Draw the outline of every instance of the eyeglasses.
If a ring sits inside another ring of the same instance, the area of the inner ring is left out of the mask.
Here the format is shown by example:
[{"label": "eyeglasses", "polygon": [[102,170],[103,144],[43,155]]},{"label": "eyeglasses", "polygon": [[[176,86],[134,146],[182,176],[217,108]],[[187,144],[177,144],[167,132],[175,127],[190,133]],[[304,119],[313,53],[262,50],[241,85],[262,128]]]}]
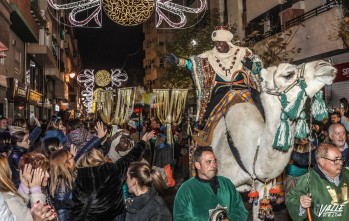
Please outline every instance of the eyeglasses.
[{"label": "eyeglasses", "polygon": [[325,157],[321,157],[327,160],[331,161],[335,164],[333,165],[338,165],[340,161],[341,162],[342,162],[346,159],[341,158],[331,159]]}]

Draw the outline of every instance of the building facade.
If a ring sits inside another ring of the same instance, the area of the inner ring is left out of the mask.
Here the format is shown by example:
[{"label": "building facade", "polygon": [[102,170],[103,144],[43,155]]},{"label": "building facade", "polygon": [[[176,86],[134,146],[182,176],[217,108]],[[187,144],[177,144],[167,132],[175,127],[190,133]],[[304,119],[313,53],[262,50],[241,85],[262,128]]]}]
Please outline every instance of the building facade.
[{"label": "building facade", "polygon": [[[66,77],[72,72],[77,72],[80,64],[77,47],[77,42],[74,38],[73,30],[65,28],[60,21],[65,18],[65,13],[56,14],[48,11],[47,0],[0,0],[0,19],[2,35],[0,37],[0,115],[12,118],[23,118],[28,119],[31,113],[42,119],[49,119],[51,115],[56,113],[62,109],[77,109],[76,88],[74,87],[69,88],[69,82],[74,81]],[[69,106],[69,99],[73,100],[73,106]],[[69,97],[69,89],[74,96]]]}]

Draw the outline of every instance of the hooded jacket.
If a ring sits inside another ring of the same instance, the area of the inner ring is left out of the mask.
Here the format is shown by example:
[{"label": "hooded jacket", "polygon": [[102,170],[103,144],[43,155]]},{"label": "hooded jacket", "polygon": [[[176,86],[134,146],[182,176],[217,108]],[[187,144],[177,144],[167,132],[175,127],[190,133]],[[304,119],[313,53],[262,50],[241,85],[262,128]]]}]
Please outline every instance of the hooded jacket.
[{"label": "hooded jacket", "polygon": [[74,205],[72,209],[71,220],[74,221],[112,221],[115,217],[124,213],[124,202],[123,197],[122,184],[126,177],[128,166],[132,162],[140,159],[145,148],[145,142],[141,141],[125,156],[114,163],[108,163],[98,166],[81,168],[77,169],[77,174],[73,191],[73,199]]}]

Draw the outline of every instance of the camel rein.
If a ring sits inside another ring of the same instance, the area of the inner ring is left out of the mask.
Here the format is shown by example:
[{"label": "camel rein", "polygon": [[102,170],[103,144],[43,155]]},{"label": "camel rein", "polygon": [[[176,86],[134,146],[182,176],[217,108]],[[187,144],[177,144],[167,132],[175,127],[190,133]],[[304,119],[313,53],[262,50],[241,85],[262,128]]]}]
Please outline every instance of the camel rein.
[{"label": "camel rein", "polygon": [[[279,96],[284,93],[285,94],[294,87],[294,86],[299,85],[300,81],[303,80],[304,80],[304,75],[305,63],[303,63],[300,68],[301,70],[300,75],[293,83],[286,87],[283,91],[279,91],[275,89],[266,89],[265,93],[272,95]],[[274,82],[274,87],[275,85],[275,80]]]}]

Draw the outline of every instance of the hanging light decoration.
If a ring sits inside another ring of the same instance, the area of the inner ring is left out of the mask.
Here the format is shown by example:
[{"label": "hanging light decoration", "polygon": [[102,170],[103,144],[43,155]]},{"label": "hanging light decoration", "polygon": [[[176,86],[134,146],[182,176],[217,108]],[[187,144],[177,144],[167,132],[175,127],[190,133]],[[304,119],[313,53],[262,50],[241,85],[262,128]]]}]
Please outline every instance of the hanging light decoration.
[{"label": "hanging light decoration", "polygon": [[[101,0],[87,0],[73,1],[70,3],[66,3],[66,1],[60,0],[61,1],[53,0],[47,0],[48,5],[53,9],[58,11],[63,10],[70,12],[68,18],[70,23],[64,23],[64,25],[75,27],[98,27],[98,28],[102,26]],[[87,14],[87,18],[86,16],[82,19],[76,19],[78,14]],[[56,19],[56,16],[52,16],[60,23],[62,22],[58,19]],[[93,20],[95,24],[91,24]],[[92,13],[89,11],[93,10]]]},{"label": "hanging light decoration", "polygon": [[[98,91],[103,90],[110,90],[114,91],[114,89],[121,86],[122,82],[126,82],[128,80],[128,76],[126,72],[122,69],[111,69],[111,73],[106,70],[100,70],[95,73],[95,69],[84,69],[78,74],[77,79],[78,83],[84,88],[81,92],[83,102],[82,102],[86,109],[88,113],[94,112],[96,108],[100,108],[95,106]],[[95,89],[96,84],[99,88]]]},{"label": "hanging light decoration", "polygon": [[82,97],[84,98],[82,103],[86,108],[87,113],[92,113],[93,96],[94,84],[94,70],[92,69],[85,69],[81,71],[77,77],[77,80],[81,86],[85,87],[84,88],[81,92]]},{"label": "hanging light decoration", "polygon": [[141,24],[147,20],[151,15],[154,9],[155,5],[153,0],[103,0],[103,7],[104,11],[109,18],[113,21],[121,25],[128,26],[133,26]]},{"label": "hanging light decoration", "polygon": [[[182,28],[186,25],[187,21],[187,17],[186,17],[185,13],[198,14],[202,12],[206,9],[207,4],[206,0],[199,0],[199,2],[200,6],[198,8],[194,8],[186,7],[185,6],[173,3],[171,0],[157,0],[156,4],[157,22],[156,27],[159,28],[163,22],[165,22],[172,28]],[[175,22],[174,20],[173,22],[173,17],[177,17]],[[167,17],[169,13],[171,18]],[[179,21],[177,23],[177,21],[179,17]]]}]

